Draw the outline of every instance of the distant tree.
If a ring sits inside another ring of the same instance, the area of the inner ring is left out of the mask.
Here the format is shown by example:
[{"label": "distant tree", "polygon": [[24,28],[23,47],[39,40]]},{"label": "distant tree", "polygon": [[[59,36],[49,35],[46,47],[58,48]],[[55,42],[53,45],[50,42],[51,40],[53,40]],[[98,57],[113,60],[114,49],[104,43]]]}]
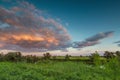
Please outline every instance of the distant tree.
[{"label": "distant tree", "polygon": [[50,59],[51,58],[51,54],[49,53],[45,53],[44,55],[43,53],[43,58],[46,59]]},{"label": "distant tree", "polygon": [[0,56],[0,61],[4,61],[4,55],[1,51]]},{"label": "distant tree", "polygon": [[70,59],[70,55],[66,54],[65,56],[65,60],[69,60]]},{"label": "distant tree", "polygon": [[120,63],[120,51],[116,51],[115,53],[118,60]]},{"label": "distant tree", "polygon": [[80,57],[83,57],[81,54]]},{"label": "distant tree", "polygon": [[33,57],[33,61],[34,63],[40,60],[39,57],[38,57],[34,55]]},{"label": "distant tree", "polygon": [[69,57],[72,57],[70,54]]},{"label": "distant tree", "polygon": [[120,51],[116,51],[115,54],[120,57]]},{"label": "distant tree", "polygon": [[108,59],[113,58],[115,57],[115,53],[107,51],[105,51],[104,56],[104,57]]},{"label": "distant tree", "polygon": [[28,56],[24,56],[24,61],[28,62],[29,63],[34,63],[38,61],[39,61],[39,57],[38,57],[34,55],[26,55]]},{"label": "distant tree", "polygon": [[20,52],[8,52],[5,56],[5,60],[10,61],[15,61],[13,62],[20,61],[21,61],[21,58],[22,56]]}]

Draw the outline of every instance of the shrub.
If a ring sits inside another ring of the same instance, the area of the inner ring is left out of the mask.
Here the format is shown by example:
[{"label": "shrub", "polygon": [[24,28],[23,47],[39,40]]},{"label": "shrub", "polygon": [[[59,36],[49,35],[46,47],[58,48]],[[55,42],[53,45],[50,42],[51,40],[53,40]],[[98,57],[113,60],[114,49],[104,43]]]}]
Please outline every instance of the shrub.
[{"label": "shrub", "polygon": [[2,53],[0,53],[0,61],[4,61],[4,54]]},{"label": "shrub", "polygon": [[101,64],[100,56],[97,51],[95,53],[91,54],[90,59],[95,66],[96,64],[96,66]]},{"label": "shrub", "polygon": [[9,61],[18,62],[16,61],[21,61],[21,58],[22,56],[20,52],[8,52],[5,56],[5,60]]}]

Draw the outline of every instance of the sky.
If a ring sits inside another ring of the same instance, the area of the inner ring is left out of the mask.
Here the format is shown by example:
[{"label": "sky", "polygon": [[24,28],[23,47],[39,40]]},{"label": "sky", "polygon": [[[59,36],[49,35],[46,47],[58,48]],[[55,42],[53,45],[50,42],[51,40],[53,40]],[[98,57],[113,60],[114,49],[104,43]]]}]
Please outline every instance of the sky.
[{"label": "sky", "polygon": [[67,54],[76,55],[87,54],[92,53],[96,51],[102,52],[107,51],[119,51],[120,49],[120,18],[120,1],[118,0],[66,0],[0,0],[0,50],[4,52],[13,51],[19,51],[24,53],[25,54],[40,54],[44,52],[50,52],[55,55],[63,55]]}]

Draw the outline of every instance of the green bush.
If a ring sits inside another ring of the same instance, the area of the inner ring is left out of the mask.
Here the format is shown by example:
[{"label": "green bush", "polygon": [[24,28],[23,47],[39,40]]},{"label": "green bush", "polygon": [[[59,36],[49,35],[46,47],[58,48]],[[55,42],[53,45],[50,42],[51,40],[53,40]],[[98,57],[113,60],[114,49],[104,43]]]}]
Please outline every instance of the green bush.
[{"label": "green bush", "polygon": [[13,61],[14,62],[21,61],[22,57],[21,59],[22,56],[20,52],[8,52],[4,57],[6,61]]},{"label": "green bush", "polygon": [[97,51],[95,53],[91,54],[90,59],[94,65],[98,66],[101,65],[101,58]]}]

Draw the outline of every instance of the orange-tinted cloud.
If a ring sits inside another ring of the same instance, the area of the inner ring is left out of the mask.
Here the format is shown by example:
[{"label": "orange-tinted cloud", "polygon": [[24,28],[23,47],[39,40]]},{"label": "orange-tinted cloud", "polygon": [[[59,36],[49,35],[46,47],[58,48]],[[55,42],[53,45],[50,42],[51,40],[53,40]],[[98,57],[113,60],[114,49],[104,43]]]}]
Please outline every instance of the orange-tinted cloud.
[{"label": "orange-tinted cloud", "polygon": [[[22,2],[17,6],[12,7],[9,9],[1,7],[0,8],[0,44],[0,48],[5,49],[11,49],[20,50],[25,49],[38,50],[42,49],[49,50],[58,50],[66,48],[69,46],[71,39],[70,41],[70,36],[65,28],[60,23],[55,20],[51,18],[46,18],[46,16],[43,16],[43,15],[40,10],[37,9],[32,5],[26,2]],[[5,25],[6,23],[6,27]]]},{"label": "orange-tinted cloud", "polygon": [[62,24],[52,18],[46,17],[42,11],[35,8],[35,6],[26,2],[21,2],[23,3],[20,3],[16,6],[14,6],[10,8],[9,9],[4,7],[0,7],[0,49],[16,50],[23,51],[40,51],[55,50],[59,50],[66,51],[66,48],[72,47],[75,48],[81,48],[91,46],[93,46],[100,43],[101,40],[108,37],[113,35],[114,32],[112,31],[105,32],[101,33],[99,33],[91,37],[86,39],[86,40],[80,42],[76,42],[72,43],[71,40],[70,36],[67,31]]}]

